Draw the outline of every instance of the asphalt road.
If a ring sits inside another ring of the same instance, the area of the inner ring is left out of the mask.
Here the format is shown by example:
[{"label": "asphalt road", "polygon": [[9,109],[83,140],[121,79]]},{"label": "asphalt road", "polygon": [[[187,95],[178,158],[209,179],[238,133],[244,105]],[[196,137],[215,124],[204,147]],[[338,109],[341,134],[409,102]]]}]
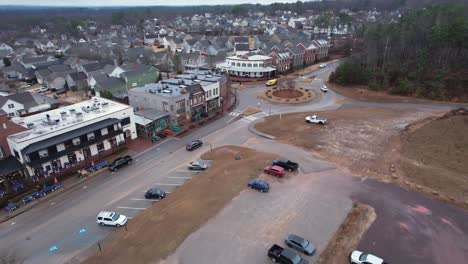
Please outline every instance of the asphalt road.
[{"label": "asphalt road", "polygon": [[[317,102],[299,106],[283,106],[260,102],[263,112],[247,117],[233,116],[249,106],[259,106],[255,94],[263,85],[238,92],[239,105],[231,114],[203,127],[180,140],[172,139],[136,156],[134,164],[115,173],[104,173],[58,195],[46,203],[39,204],[31,210],[8,221],[0,224],[0,250],[12,249],[20,251],[28,263],[77,263],[83,258],[83,254],[97,251],[96,242],[104,240],[115,231],[113,227],[99,227],[94,220],[100,210],[117,211],[130,217],[135,216],[156,201],[143,201],[143,194],[149,187],[159,187],[170,192],[197,174],[186,171],[185,167],[188,162],[198,159],[199,155],[210,148],[208,144],[192,153],[184,150],[185,144],[192,139],[202,139],[205,143],[210,141],[213,147],[229,144],[250,146],[262,150],[296,156],[303,165],[301,169],[303,173],[327,174],[327,177],[316,177],[325,183],[319,191],[326,191],[325,186],[340,185],[324,194],[334,196],[333,189],[343,202],[340,208],[345,208],[350,198],[366,200],[372,205],[379,206],[377,214],[385,216],[387,222],[376,222],[368,233],[370,244],[361,243],[362,248],[384,253],[389,244],[402,243],[403,236],[392,235],[388,240],[383,240],[382,225],[398,222],[397,214],[405,215],[405,204],[415,204],[413,195],[401,202],[399,206],[391,207],[379,200],[384,189],[389,187],[377,187],[363,195],[356,191],[352,197],[350,192],[359,190],[363,182],[343,179],[341,172],[333,169],[333,165],[319,160],[299,150],[260,139],[246,129],[249,124],[268,114],[333,109],[344,107],[366,107],[372,104],[353,102],[331,91],[326,94]],[[424,228],[410,228],[408,232],[419,242],[429,238],[439,242],[415,244],[409,243],[410,248],[417,248],[413,252],[430,252],[435,250],[432,246],[449,240],[465,242],[468,231],[466,225],[460,224],[467,221],[466,212],[453,208],[449,212],[442,209],[431,211],[441,215],[450,212],[443,223],[450,222],[458,232],[456,237],[445,229],[439,228],[437,233],[433,233],[434,225]],[[401,256],[396,263],[419,263],[403,261],[410,259],[408,251],[401,248],[394,248],[393,255],[399,251]],[[324,80],[336,65],[335,63],[312,74]],[[463,246],[452,243],[457,255],[468,260],[468,255]],[[303,84],[321,93],[318,89],[323,81],[317,80],[309,84]],[[329,233],[325,232],[317,239],[322,246]],[[382,107],[400,107],[408,104],[377,104]],[[315,225],[307,228],[311,234],[319,225]],[[235,211],[236,205],[232,204],[225,209]],[[425,200],[425,207],[430,208],[431,202]],[[430,261],[424,263],[446,263],[442,261]],[[388,199],[400,196],[398,191]],[[434,107],[433,105],[418,105],[418,107]],[[337,216],[331,222],[335,223],[341,216]],[[435,107],[453,107],[442,104]],[[413,226],[414,222],[409,221],[406,225]],[[241,200],[248,198],[241,195]],[[291,227],[299,228],[300,224]],[[256,194],[248,193],[249,197]],[[264,251],[256,253],[263,255]],[[55,250],[49,250],[55,246]]]}]

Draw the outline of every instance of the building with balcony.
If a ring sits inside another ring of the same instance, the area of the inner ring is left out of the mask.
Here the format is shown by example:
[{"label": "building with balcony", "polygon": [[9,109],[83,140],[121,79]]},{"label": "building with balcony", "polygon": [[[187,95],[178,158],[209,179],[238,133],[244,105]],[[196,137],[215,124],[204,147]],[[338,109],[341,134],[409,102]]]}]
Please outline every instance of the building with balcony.
[{"label": "building with balcony", "polygon": [[103,98],[95,97],[89,100],[34,115],[11,119],[16,123],[28,130],[9,135],[7,139],[10,151],[24,166],[30,176],[39,178],[63,174],[67,171],[75,171],[77,166],[88,165],[99,160],[112,153],[112,149],[124,143],[128,139],[133,139],[137,137],[133,111],[132,107]]},{"label": "building with balcony", "polygon": [[225,62],[216,66],[228,72],[230,76],[245,78],[268,79],[276,75],[276,68],[272,67],[272,59],[271,57],[254,53],[247,53],[243,55],[227,57]]}]

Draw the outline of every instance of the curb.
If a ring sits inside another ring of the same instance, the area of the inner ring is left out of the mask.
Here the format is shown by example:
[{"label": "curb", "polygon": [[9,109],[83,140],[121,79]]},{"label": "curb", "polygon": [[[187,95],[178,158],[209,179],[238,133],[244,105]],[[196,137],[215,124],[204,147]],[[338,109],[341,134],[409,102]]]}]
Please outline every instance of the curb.
[{"label": "curb", "polygon": [[254,128],[257,123],[261,121],[264,121],[264,118],[262,118],[250,123],[248,127],[248,130],[253,133],[259,136],[272,140],[276,140],[276,137],[265,133],[263,133],[259,131]]}]

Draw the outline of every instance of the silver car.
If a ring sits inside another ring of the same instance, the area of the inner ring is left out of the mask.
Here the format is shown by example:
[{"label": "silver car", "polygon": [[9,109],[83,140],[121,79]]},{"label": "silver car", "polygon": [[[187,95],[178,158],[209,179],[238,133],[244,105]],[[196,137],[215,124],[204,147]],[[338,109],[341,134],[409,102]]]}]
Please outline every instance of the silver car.
[{"label": "silver car", "polygon": [[314,245],[307,240],[297,235],[291,234],[285,239],[285,244],[291,248],[292,248],[307,255],[312,256],[315,252],[316,249]]},{"label": "silver car", "polygon": [[188,169],[193,170],[204,170],[208,168],[208,164],[207,164],[203,161],[196,161],[194,162],[190,162],[189,166],[188,164]]}]

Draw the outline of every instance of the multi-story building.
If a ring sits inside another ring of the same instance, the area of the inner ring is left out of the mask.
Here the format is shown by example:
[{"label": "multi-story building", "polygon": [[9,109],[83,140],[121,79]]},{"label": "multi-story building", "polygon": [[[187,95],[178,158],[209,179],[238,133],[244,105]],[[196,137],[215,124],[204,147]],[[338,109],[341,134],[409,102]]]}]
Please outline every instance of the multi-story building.
[{"label": "multi-story building", "polygon": [[90,164],[99,160],[112,153],[113,148],[124,143],[128,139],[133,139],[137,137],[134,119],[133,108],[127,105],[115,102],[104,98],[95,97],[89,100],[34,115],[11,119],[17,124],[28,130],[10,135],[7,138],[10,151],[24,166],[30,176],[43,177],[54,175],[60,175],[74,170],[76,166]]},{"label": "multi-story building", "polygon": [[278,73],[283,73],[288,71],[291,70],[291,57],[289,52],[271,52],[268,56],[272,58],[272,62],[273,64],[276,68]]},{"label": "multi-story building", "polygon": [[272,77],[276,75],[276,69],[272,65],[272,58],[268,56],[252,53],[248,53],[240,56],[235,56],[227,57],[225,63],[219,64],[218,67],[227,71],[230,76],[245,78],[254,78],[263,79]]},{"label": "multi-story building", "polygon": [[328,50],[330,45],[328,41],[321,39],[317,39],[319,40],[313,40],[312,42],[318,49],[316,53],[316,60],[320,60],[328,57]]}]

